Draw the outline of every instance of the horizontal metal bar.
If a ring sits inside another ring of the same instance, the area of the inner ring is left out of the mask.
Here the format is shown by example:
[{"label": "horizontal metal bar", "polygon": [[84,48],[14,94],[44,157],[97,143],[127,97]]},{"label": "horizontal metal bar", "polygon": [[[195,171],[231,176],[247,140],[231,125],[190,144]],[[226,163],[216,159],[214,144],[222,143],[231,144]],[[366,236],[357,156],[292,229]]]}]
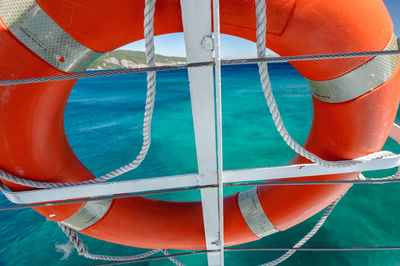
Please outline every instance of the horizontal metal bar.
[{"label": "horizontal metal bar", "polygon": [[[51,76],[43,77],[0,81],[0,86],[47,82],[52,81],[77,79],[92,78],[110,76],[131,74],[138,73],[143,73],[153,71],[161,71],[174,70],[206,66],[214,66],[214,61],[209,61],[207,62],[199,62],[193,63],[161,66],[137,68],[121,69],[116,69],[100,71],[87,71],[83,73],[64,75]],[[259,58],[232,59],[230,60],[221,60],[221,65],[227,65],[250,64],[262,62],[277,63],[282,62],[297,61],[320,60],[335,59],[350,58],[372,56],[383,55],[400,54],[400,50],[389,50],[385,51],[375,51],[351,53],[327,54],[310,55],[290,56]]]},{"label": "horizontal metal bar", "polygon": [[272,180],[252,182],[229,183],[224,184],[225,187],[248,186],[256,186],[260,185],[269,186],[279,186],[286,185],[284,186],[299,185],[321,185],[344,184],[383,184],[396,183],[400,183],[400,179],[396,178],[397,179],[383,179],[381,180],[377,179],[355,180],[319,180],[297,181],[282,181]]},{"label": "horizontal metal bar", "polygon": [[338,247],[337,248],[333,247],[321,248],[305,247],[299,248],[277,248],[273,247],[269,248],[268,247],[254,248],[227,248],[226,251],[236,252],[249,251],[318,251],[322,252],[343,251],[400,251],[400,246],[391,246],[389,247],[346,247],[342,248]]},{"label": "horizontal metal bar", "polygon": [[[66,201],[58,204],[64,204],[74,202],[88,201],[82,198],[92,197],[97,199],[116,198],[119,194],[128,193],[146,192],[147,195],[154,194],[171,192],[171,189],[175,191],[181,191],[190,189],[218,187],[217,184],[206,182],[202,178],[202,184],[199,183],[200,178],[198,174],[181,175],[115,182],[113,182],[75,186],[62,188],[36,190],[17,192],[7,191],[4,185],[0,186],[0,191],[6,196],[8,200],[16,204],[35,204],[43,202]],[[393,168],[400,165],[400,154],[395,156],[372,160],[364,163],[353,166],[337,168],[328,168],[313,164],[302,164],[285,166],[262,168],[232,170],[224,171],[224,186],[267,185],[304,185],[327,184],[379,184],[386,183],[397,182],[400,180],[388,180],[384,181],[372,180],[344,180],[308,181],[294,182],[280,181],[268,182],[268,180],[281,179],[297,177],[338,174],[343,173],[360,172]],[[389,136],[398,143],[400,143],[400,127],[394,123]],[[17,209],[14,205],[13,207],[0,208],[0,210]],[[237,182],[246,182],[248,183],[237,184]],[[264,181],[257,183],[252,181]]]},{"label": "horizontal metal bar", "polygon": [[[400,155],[395,155],[395,156],[372,160],[364,163],[351,166],[338,168],[334,167],[329,168],[314,164],[302,164],[285,166],[261,168],[247,169],[224,171],[224,182],[227,183],[249,181],[260,181],[276,179],[283,179],[287,178],[311,176],[326,175],[345,173],[360,172],[378,170],[394,168],[400,166]],[[400,145],[400,128],[397,124],[393,124],[390,134],[390,137]]]},{"label": "horizontal metal bar", "polygon": [[0,187],[0,191],[6,196],[8,200],[16,204],[29,204],[33,203],[57,201],[89,197],[98,197],[119,194],[162,190],[194,186],[198,186],[198,174],[188,174],[186,175],[182,175],[152,178],[113,182],[83,185],[68,187],[48,189],[34,190],[18,192],[12,192]]},{"label": "horizontal metal bar", "polygon": [[[168,189],[198,186],[198,174],[189,174],[187,175],[171,176],[115,182],[111,182],[76,186],[61,188],[36,190],[17,192],[12,192],[0,187],[0,191],[6,196],[8,200],[16,204],[30,204],[34,203],[58,201],[81,198],[106,196],[118,194],[164,190]],[[263,181],[267,180],[280,179],[309,176],[326,175],[342,173],[359,172],[386,169],[397,167],[400,163],[400,155],[381,159],[377,159],[354,166],[339,168],[327,168],[314,164],[303,164],[284,166],[263,168],[245,169],[224,171],[224,184],[240,182]],[[331,181],[322,182],[309,181],[309,184],[356,183],[358,182],[333,180]],[[269,185],[281,185],[308,184],[305,182],[289,182],[274,182]],[[249,185],[255,185],[258,183],[246,183]],[[201,185],[216,185],[209,183]],[[359,182],[360,183],[369,183],[367,179],[366,182]],[[237,186],[237,184],[232,184],[232,186]],[[269,183],[263,182],[264,185]],[[378,182],[369,182],[372,183],[380,183]]]},{"label": "horizontal metal bar", "polygon": [[396,156],[373,160],[353,166],[336,168],[337,167],[328,168],[315,164],[301,164],[285,166],[261,168],[233,170],[224,171],[224,182],[227,183],[249,181],[258,181],[276,179],[283,179],[287,178],[311,176],[324,175],[329,175],[343,173],[361,172],[394,168],[400,165],[400,155],[394,155]]},{"label": "horizontal metal bar", "polygon": [[[269,247],[263,248],[225,248],[225,252],[246,252],[250,251],[254,252],[261,251],[293,251],[324,252],[337,252],[360,251],[400,251],[400,246],[389,246],[387,247],[359,247],[329,248],[312,248],[314,247],[306,248],[288,248],[282,247],[284,248],[275,247],[267,248]],[[97,264],[94,266],[119,265],[140,262],[157,260],[164,259],[172,257],[180,257],[194,255],[198,255],[208,253],[219,252],[219,250],[201,250],[199,251],[185,252],[167,255],[168,256],[158,256],[122,262],[111,262],[107,263]]]},{"label": "horizontal metal bar", "polygon": [[22,204],[3,207],[0,207],[0,211],[5,211],[25,209],[29,208],[50,206],[68,204],[73,203],[86,202],[102,200],[113,199],[131,198],[132,197],[147,196],[160,194],[178,192],[194,190],[205,188],[212,188],[219,187],[216,185],[200,185],[202,186],[197,186],[180,188],[176,188],[168,189],[153,191],[140,192],[124,194],[119,194],[107,196],[102,196],[90,198],[84,197],[86,198],[79,198],[67,200],[51,202],[46,202],[27,204]]},{"label": "horizontal metal bar", "polygon": [[[106,196],[102,196],[91,198],[79,198],[68,200],[52,202],[25,204],[16,205],[4,207],[0,207],[0,211],[6,211],[24,209],[35,207],[40,207],[58,205],[73,203],[93,201],[99,200],[112,199],[127,198],[141,196],[146,196],[153,195],[176,192],[187,191],[199,189],[210,188],[216,188],[219,186],[216,184],[212,184],[208,185],[204,185],[189,187],[168,189],[153,191],[138,192],[134,193],[125,194],[121,194]],[[381,184],[400,183],[400,179],[380,180],[370,180],[336,180],[314,181],[279,181],[271,180],[263,182],[228,183],[224,184],[224,187],[245,186],[267,185],[271,186],[284,185],[318,185],[341,184]]]}]

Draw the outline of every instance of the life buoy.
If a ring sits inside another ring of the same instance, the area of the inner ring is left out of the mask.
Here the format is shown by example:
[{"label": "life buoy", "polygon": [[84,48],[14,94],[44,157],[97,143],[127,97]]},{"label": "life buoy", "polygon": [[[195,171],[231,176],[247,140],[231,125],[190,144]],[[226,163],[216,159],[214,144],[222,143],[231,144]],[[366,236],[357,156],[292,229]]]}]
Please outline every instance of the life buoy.
[{"label": "life buoy", "polygon": [[[6,0],[0,2],[0,70],[1,80],[29,78],[82,71],[96,54],[113,50],[123,45],[143,38],[143,19],[144,1],[121,0],[117,1],[77,0],[60,1],[44,0]],[[351,159],[381,150],[388,136],[398,108],[400,79],[397,55],[389,56],[295,62],[291,64],[310,82],[313,94],[314,114],[312,127],[304,148],[327,160]],[[0,88],[0,166],[3,170],[28,179],[53,182],[80,182],[94,177],[75,156],[67,141],[63,125],[63,112],[74,81],[59,81],[36,84],[5,86]],[[267,0],[267,37],[269,48],[281,55],[294,55],[367,51],[397,48],[390,16],[381,0],[330,0],[329,4],[322,0]],[[62,222],[89,236],[124,245],[148,248],[203,249],[205,245],[201,204],[197,202],[170,202],[137,197],[92,203],[81,203],[35,208],[38,212],[54,221]],[[227,246],[253,241],[271,233],[289,228],[317,213],[348,190],[350,185],[331,185],[283,186],[260,186],[248,191],[229,196],[224,199],[225,242]],[[255,5],[253,0],[221,0],[221,32],[255,41]],[[155,16],[155,35],[182,32],[180,0],[157,0]],[[357,173],[313,177],[313,180],[339,179],[344,180],[356,179]],[[90,223],[81,220],[90,208],[98,210]],[[31,189],[4,181],[8,187],[16,191]],[[296,156],[291,163],[305,163],[306,159]],[[305,180],[308,178],[297,178],[291,180]],[[42,34],[50,31],[55,34]]]}]

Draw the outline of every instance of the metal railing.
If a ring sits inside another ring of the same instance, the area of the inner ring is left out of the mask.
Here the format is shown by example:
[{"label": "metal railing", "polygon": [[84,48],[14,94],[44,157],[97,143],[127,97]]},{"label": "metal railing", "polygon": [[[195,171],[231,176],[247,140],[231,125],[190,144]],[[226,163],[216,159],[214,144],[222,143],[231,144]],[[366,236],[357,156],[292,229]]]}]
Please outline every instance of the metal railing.
[{"label": "metal railing", "polygon": [[[182,8],[182,12],[191,19],[183,20],[188,59],[187,64],[101,71],[89,71],[85,73],[4,81],[0,81],[1,86],[53,81],[71,79],[90,78],[137,73],[152,71],[163,71],[189,68],[190,89],[196,140],[196,149],[198,157],[199,172],[184,175],[161,177],[67,187],[16,192],[9,191],[1,182],[0,190],[9,201],[17,205],[5,207],[0,207],[0,211],[6,211],[43,206],[48,206],[105,199],[113,199],[201,189],[202,193],[202,199],[207,250],[159,256],[124,262],[113,262],[98,265],[110,265],[162,259],[170,257],[183,256],[199,254],[207,254],[209,265],[224,265],[224,252],[251,251],[346,251],[369,250],[400,250],[399,246],[389,247],[318,248],[224,248],[223,237],[223,208],[222,201],[223,187],[232,186],[267,185],[282,185],[367,184],[397,183],[398,179],[381,181],[377,180],[361,180],[345,181],[341,180],[313,181],[276,181],[275,179],[369,171],[392,168],[400,165],[400,155],[370,161],[357,165],[339,168],[327,168],[314,164],[303,164],[262,168],[222,171],[222,125],[220,87],[220,65],[226,65],[255,63],[264,62],[282,62],[306,60],[317,60],[400,54],[399,50],[380,51],[279,57],[221,60],[219,56],[219,44],[214,42],[214,57],[212,49],[203,45],[199,36],[211,36],[211,11],[210,4],[205,1],[203,8],[203,16],[192,16],[199,10],[193,10],[191,5]],[[400,126],[394,125],[390,136],[400,144]],[[214,20],[219,22],[218,13],[218,1],[214,1]],[[215,23],[214,32],[219,39],[219,24]],[[210,156],[213,160],[206,162],[199,160],[206,155]],[[206,111],[202,108],[205,104],[210,108]],[[193,21],[196,17],[200,21]],[[197,26],[204,25],[204,29]],[[204,98],[209,100],[206,104]],[[213,72],[215,68],[215,77]]]}]

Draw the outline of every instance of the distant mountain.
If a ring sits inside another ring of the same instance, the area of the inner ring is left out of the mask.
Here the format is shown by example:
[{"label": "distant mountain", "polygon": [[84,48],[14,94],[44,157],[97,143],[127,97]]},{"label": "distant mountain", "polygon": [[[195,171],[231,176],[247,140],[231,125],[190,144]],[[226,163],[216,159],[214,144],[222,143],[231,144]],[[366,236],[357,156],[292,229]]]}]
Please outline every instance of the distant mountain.
[{"label": "distant mountain", "polygon": [[[93,70],[129,68],[146,67],[145,53],[141,51],[119,50],[114,50],[116,51],[109,52],[103,55],[90,65],[88,69]],[[156,55],[156,65],[161,66],[159,65],[180,64],[186,63],[186,58],[182,57]]]}]

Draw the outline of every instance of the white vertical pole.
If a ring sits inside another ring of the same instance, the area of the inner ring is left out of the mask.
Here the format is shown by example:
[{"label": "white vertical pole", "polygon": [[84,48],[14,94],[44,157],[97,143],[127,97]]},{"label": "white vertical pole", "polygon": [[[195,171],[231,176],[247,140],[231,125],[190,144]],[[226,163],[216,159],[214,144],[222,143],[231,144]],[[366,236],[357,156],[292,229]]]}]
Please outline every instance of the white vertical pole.
[{"label": "white vertical pole", "polygon": [[219,0],[213,0],[213,8],[214,42],[214,49],[215,71],[215,82],[216,104],[217,133],[217,152],[218,174],[219,204],[220,242],[220,257],[221,261],[220,264],[224,266],[224,234],[223,199],[223,159],[222,136],[222,107],[221,84],[221,67],[220,44],[220,19]]},{"label": "white vertical pole", "polygon": [[[188,69],[190,85],[190,89],[195,137],[197,158],[199,175],[199,185],[218,184],[217,160],[216,149],[215,107],[213,69],[210,65],[203,67]],[[187,58],[187,62],[191,63],[205,61],[213,61],[213,41],[211,35],[211,1],[187,0],[181,0],[181,7]],[[220,250],[220,241],[219,202],[218,188],[206,188],[201,190],[201,196],[206,247],[209,250]],[[220,252],[210,252],[207,255],[209,265],[221,265],[222,258]]]}]

